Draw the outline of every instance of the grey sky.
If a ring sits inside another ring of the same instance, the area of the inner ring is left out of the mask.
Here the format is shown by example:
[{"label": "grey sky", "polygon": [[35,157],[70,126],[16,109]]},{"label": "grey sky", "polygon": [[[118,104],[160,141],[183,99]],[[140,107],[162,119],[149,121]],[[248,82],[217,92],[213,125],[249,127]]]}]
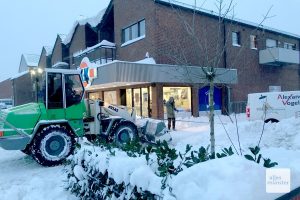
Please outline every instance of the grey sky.
[{"label": "grey sky", "polygon": [[[89,1],[78,0],[1,0],[0,5],[1,9],[0,16],[1,31],[0,32],[0,58],[1,62],[0,69],[0,81],[7,79],[17,73],[22,53],[29,54],[40,54],[43,46],[53,46],[56,38],[57,33],[67,34],[70,30],[75,20],[81,16],[90,17],[94,15],[109,4],[109,0],[87,0]],[[273,4],[270,15],[275,16],[263,23],[266,25],[278,29],[300,35],[300,26],[299,24],[300,14],[299,10],[300,6],[300,0],[235,0],[235,16],[241,19],[257,23],[261,21],[263,16]],[[214,0],[198,0],[198,6],[204,2],[203,7],[211,10],[215,9]],[[193,4],[195,0],[179,0],[183,2]]]}]

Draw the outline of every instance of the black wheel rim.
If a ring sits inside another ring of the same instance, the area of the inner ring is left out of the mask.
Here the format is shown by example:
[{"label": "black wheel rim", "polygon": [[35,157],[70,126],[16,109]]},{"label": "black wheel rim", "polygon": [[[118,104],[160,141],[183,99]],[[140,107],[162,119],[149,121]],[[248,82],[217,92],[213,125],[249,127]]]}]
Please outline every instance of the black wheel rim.
[{"label": "black wheel rim", "polygon": [[122,129],[119,133],[119,141],[123,143],[129,142],[131,139],[131,130],[129,130],[125,128],[126,129]]},{"label": "black wheel rim", "polygon": [[56,156],[60,155],[60,154],[63,150],[65,145],[66,145],[64,138],[60,136],[56,135],[57,136],[53,136],[46,141],[45,149],[48,154],[52,156]]}]

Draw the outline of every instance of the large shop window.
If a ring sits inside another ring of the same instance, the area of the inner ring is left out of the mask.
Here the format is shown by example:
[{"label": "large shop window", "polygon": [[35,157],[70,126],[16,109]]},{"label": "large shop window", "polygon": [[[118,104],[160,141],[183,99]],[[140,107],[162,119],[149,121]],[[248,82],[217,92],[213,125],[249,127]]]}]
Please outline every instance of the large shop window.
[{"label": "large shop window", "polygon": [[100,92],[91,92],[93,93],[89,93],[89,99],[93,100],[97,100],[101,99],[100,96]]},{"label": "large shop window", "polygon": [[117,105],[117,96],[116,91],[105,91],[104,94],[104,103],[106,104],[110,104]]},{"label": "large shop window", "polygon": [[151,117],[151,102],[152,104],[151,97],[151,87],[150,89],[146,88],[138,88],[134,89],[127,89],[126,92],[126,105],[129,110],[133,107],[134,107],[138,116],[147,117]]},{"label": "large shop window", "polygon": [[[191,112],[191,89],[188,87],[164,87],[163,90],[163,99],[165,102],[168,101],[171,96],[174,97],[175,102],[175,106],[179,111],[184,112]],[[165,111],[166,113],[166,110]]]},{"label": "large shop window", "polygon": [[138,39],[143,39],[145,36],[145,19],[144,19],[122,30],[122,46],[124,46],[136,41],[140,40]]}]

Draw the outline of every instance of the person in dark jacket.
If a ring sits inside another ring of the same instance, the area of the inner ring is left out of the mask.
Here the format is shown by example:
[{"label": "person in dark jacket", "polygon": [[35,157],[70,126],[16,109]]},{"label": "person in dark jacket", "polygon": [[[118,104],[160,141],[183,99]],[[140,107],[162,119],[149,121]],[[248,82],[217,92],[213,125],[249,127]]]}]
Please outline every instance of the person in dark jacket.
[{"label": "person in dark jacket", "polygon": [[175,106],[175,102],[173,97],[170,97],[168,101],[167,101],[165,105],[166,105],[167,114],[168,122],[168,128],[170,131],[171,125],[172,122],[172,129],[175,130],[175,112],[173,111],[177,111],[176,107]]}]

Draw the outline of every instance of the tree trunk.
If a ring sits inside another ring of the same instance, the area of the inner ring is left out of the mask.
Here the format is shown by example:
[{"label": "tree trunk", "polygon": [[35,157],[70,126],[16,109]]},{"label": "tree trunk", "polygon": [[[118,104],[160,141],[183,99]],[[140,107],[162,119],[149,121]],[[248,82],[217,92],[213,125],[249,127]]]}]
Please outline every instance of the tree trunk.
[{"label": "tree trunk", "polygon": [[209,97],[209,109],[210,113],[209,114],[210,130],[210,134],[211,150],[211,155],[214,159],[215,155],[215,142],[214,125],[214,82],[213,78],[211,79],[210,80]]}]

